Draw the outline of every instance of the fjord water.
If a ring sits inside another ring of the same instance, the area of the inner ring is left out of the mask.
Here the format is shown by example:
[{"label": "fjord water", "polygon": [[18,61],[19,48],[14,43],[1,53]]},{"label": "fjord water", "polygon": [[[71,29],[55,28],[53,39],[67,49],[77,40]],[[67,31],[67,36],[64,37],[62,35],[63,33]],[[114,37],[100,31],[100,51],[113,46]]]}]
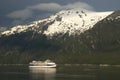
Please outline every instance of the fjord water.
[{"label": "fjord water", "polygon": [[62,66],[55,68],[30,68],[27,66],[0,66],[0,80],[120,80],[120,67],[116,66],[102,66],[92,65],[90,66]]}]

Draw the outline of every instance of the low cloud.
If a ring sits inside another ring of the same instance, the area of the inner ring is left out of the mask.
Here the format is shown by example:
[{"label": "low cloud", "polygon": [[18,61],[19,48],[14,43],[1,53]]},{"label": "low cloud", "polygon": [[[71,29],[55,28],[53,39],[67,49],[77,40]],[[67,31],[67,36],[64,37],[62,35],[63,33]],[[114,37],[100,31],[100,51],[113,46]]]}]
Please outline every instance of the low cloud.
[{"label": "low cloud", "polygon": [[62,9],[80,9],[83,10],[81,9],[92,10],[93,12],[94,8],[86,3],[80,2],[75,2],[77,3],[72,3],[64,6],[60,6],[64,8]]},{"label": "low cloud", "polygon": [[76,8],[81,9],[94,10],[93,7],[92,7],[86,3],[81,2],[77,2],[75,3],[68,4],[66,5],[62,5],[55,3],[44,3],[36,5],[29,7],[27,7],[28,9],[33,10],[37,10],[50,11],[54,12],[55,10],[55,12],[66,9],[75,9]]},{"label": "low cloud", "polygon": [[31,17],[33,12],[30,10],[26,8],[27,9],[15,11],[7,15],[7,17],[15,19],[19,19],[24,20],[30,17]]},{"label": "low cloud", "polygon": [[54,11],[58,11],[62,9],[62,6],[56,3],[44,3],[40,4],[29,7],[28,8],[32,10],[39,10],[48,11],[52,11],[52,12]]},{"label": "low cloud", "polygon": [[4,31],[8,28],[6,27],[1,27],[0,25],[0,32]]},{"label": "low cloud", "polygon": [[31,17],[35,16],[34,12],[35,14],[35,11],[44,11],[49,12],[44,14],[46,15],[47,14],[50,12],[51,13],[52,12],[54,12],[52,13],[57,12],[61,10],[70,9],[77,9],[75,8],[83,10],[81,9],[94,10],[94,8],[86,3],[81,2],[77,2],[75,3],[70,3],[65,5],[61,5],[57,3],[42,3],[35,5],[26,7],[26,8],[22,10],[18,10],[8,14],[7,17],[14,19],[21,20],[21,21],[24,20],[29,19]]}]

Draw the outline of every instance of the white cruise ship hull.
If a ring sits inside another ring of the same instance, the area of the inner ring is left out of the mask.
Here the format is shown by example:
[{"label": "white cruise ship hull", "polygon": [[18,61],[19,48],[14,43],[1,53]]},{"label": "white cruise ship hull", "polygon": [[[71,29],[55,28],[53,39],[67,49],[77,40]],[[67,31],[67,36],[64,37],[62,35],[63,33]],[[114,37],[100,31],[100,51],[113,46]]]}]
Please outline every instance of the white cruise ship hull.
[{"label": "white cruise ship hull", "polygon": [[55,68],[57,66],[55,65],[51,66],[30,66],[28,67],[35,68]]}]

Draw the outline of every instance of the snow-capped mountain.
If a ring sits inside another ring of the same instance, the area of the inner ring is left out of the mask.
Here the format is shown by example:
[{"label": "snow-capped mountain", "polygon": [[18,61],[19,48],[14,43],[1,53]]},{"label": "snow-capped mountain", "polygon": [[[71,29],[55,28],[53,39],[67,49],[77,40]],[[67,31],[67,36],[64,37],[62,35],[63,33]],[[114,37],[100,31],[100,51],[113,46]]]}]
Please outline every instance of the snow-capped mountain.
[{"label": "snow-capped mountain", "polygon": [[75,10],[71,9],[73,10],[64,10],[59,12],[52,16],[51,16],[48,18],[41,20],[32,22],[32,23],[25,25],[20,25],[13,27],[8,30],[5,31],[0,34],[3,35],[9,35],[17,33],[25,32],[29,30],[30,31],[34,31],[41,34],[45,34],[47,36],[51,36],[62,33],[63,34],[68,33],[70,35],[78,34],[82,33],[87,30],[93,27],[96,23],[100,21],[109,15],[113,13],[113,11],[105,12],[96,12],[85,10],[81,10],[73,9]]},{"label": "snow-capped mountain", "polygon": [[[111,62],[116,63],[120,62],[119,60],[120,46],[120,11],[99,12],[96,12],[84,10],[77,10],[73,9],[75,10],[67,10],[61,11],[50,17],[42,20],[36,21],[33,22],[25,25],[19,25],[11,28],[0,33],[0,63],[28,63],[34,59],[42,60],[47,59],[57,60],[55,61],[57,62],[61,62],[68,63],[72,62],[72,64],[77,62],[80,63],[84,63],[82,62],[89,63],[107,63]],[[114,60],[116,62],[113,62],[113,58]],[[104,62],[104,61],[108,61],[109,62]],[[98,61],[98,62],[95,61],[99,60]]]}]

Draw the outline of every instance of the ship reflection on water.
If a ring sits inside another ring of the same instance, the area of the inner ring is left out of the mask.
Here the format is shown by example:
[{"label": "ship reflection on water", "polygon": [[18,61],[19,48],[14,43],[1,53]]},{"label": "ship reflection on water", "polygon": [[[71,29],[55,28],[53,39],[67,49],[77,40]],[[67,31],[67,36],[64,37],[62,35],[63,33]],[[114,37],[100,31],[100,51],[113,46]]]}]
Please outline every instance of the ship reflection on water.
[{"label": "ship reflection on water", "polygon": [[34,80],[55,80],[56,70],[56,68],[29,68],[30,74],[31,79]]}]

